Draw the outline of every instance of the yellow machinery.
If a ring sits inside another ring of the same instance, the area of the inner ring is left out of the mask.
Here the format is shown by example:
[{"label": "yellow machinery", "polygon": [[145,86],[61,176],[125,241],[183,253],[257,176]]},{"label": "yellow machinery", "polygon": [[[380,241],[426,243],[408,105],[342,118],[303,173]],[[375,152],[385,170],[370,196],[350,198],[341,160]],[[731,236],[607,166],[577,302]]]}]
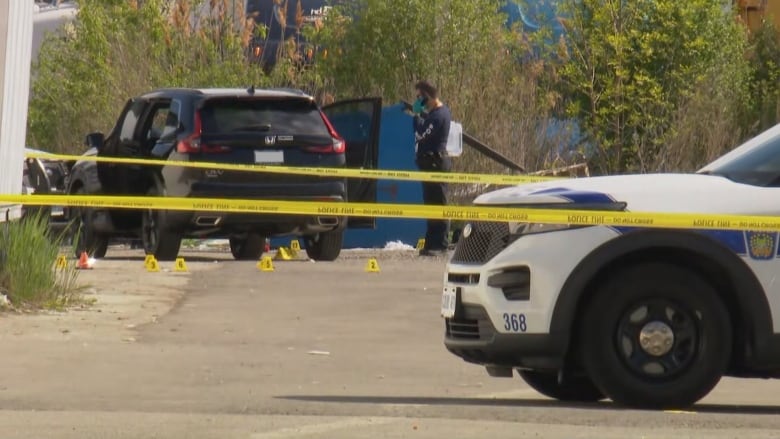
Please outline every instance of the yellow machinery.
[{"label": "yellow machinery", "polygon": [[735,0],[735,4],[738,6],[741,18],[751,32],[756,30],[760,27],[763,20],[768,19],[773,21],[776,27],[780,28],[780,0]]}]

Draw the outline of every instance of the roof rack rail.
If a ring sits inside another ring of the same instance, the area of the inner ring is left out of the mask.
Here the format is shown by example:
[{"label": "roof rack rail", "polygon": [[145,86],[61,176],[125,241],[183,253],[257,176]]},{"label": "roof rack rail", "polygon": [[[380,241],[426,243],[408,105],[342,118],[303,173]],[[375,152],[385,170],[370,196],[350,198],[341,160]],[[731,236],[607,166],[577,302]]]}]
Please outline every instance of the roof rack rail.
[{"label": "roof rack rail", "polygon": [[300,89],[285,87],[274,87],[276,88],[271,88],[271,90],[278,91],[284,91],[292,93],[294,93],[305,96],[307,93]]}]

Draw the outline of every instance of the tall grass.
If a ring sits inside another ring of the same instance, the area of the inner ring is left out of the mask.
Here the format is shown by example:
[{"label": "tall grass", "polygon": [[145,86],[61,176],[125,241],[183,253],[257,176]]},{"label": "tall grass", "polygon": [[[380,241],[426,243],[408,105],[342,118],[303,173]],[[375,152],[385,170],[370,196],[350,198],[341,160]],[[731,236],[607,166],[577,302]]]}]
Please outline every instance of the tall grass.
[{"label": "tall grass", "polygon": [[20,220],[0,224],[0,293],[5,294],[15,308],[62,308],[79,300],[81,289],[78,284],[78,270],[72,262],[63,268],[57,268],[56,263],[65,235],[53,236],[48,227],[48,216],[42,213],[36,213],[27,216]]}]

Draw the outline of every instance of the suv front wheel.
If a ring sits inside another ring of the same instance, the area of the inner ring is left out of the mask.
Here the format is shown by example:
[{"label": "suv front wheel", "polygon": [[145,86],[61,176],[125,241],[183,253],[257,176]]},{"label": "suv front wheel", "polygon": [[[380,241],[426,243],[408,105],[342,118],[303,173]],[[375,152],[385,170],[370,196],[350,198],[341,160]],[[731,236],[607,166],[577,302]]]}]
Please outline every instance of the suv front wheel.
[{"label": "suv front wheel", "polygon": [[229,239],[230,249],[235,260],[259,260],[264,251],[266,238],[260,234],[250,233],[245,238],[231,237]]},{"label": "suv front wheel", "polygon": [[322,232],[312,236],[305,236],[304,241],[308,257],[316,261],[332,261],[338,258],[343,245],[343,241],[344,229],[327,232]]}]

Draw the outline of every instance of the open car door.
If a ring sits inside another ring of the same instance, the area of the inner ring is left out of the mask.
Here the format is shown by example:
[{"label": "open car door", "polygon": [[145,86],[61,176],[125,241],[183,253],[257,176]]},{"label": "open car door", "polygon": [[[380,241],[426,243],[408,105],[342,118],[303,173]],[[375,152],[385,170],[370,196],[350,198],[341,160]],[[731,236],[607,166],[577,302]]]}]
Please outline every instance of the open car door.
[{"label": "open car door", "polygon": [[[323,111],[337,132],[346,141],[346,168],[373,169],[378,168],[378,153],[381,118],[382,102],[381,98],[362,98],[340,101],[323,107]],[[375,203],[377,199],[377,179],[366,179],[348,178],[347,183],[348,202]],[[348,221],[348,228],[374,228],[376,223],[375,218],[363,217],[350,217]]]},{"label": "open car door", "polygon": [[[148,105],[148,101],[142,98],[134,98],[127,101],[112,131],[106,136],[97,149],[97,156],[101,158],[125,158],[129,156],[128,151],[132,149],[137,142],[137,135],[138,125]],[[127,195],[132,194],[131,175],[138,166],[109,162],[97,162],[97,173],[103,193],[109,195]]]}]

